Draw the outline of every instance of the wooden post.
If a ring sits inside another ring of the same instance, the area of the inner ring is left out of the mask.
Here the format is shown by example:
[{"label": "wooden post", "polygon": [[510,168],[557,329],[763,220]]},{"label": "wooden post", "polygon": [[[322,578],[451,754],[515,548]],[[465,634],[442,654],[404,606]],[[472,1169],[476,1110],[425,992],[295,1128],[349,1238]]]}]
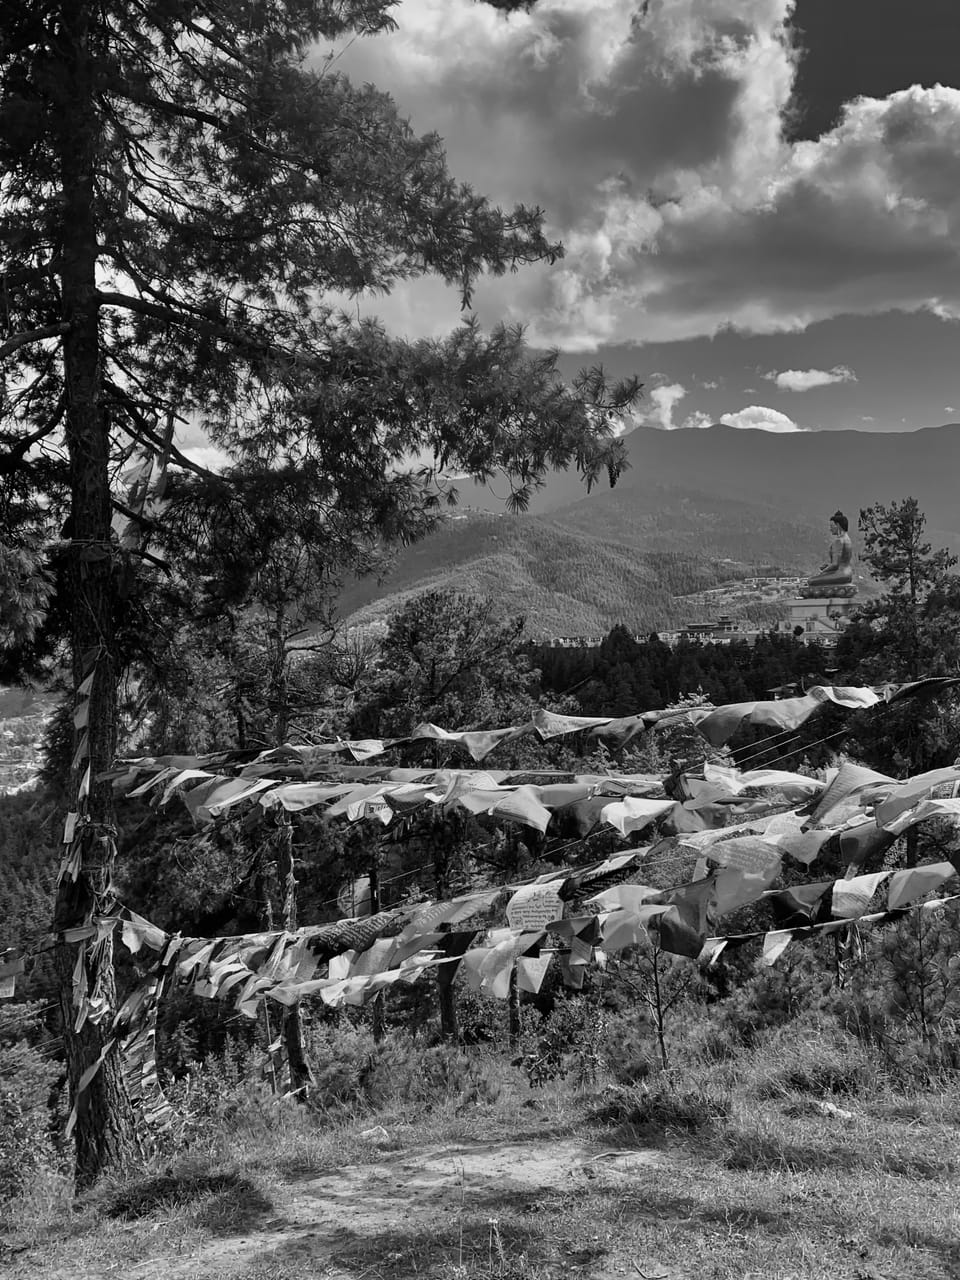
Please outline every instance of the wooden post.
[{"label": "wooden post", "polygon": [[[449,965],[440,965],[437,970],[437,988],[441,1038],[457,1042],[460,1038],[460,1031],[455,991],[453,983],[455,974]],[[449,896],[449,850],[445,846],[441,846],[435,837],[433,848],[433,865],[436,898],[441,901]]]},{"label": "wooden post", "polygon": [[[282,918],[284,931],[293,933],[297,927],[296,879],[293,846],[293,826],[291,818],[280,805],[277,820],[277,871],[282,900]],[[296,1001],[292,1006],[284,1008],[282,1015],[282,1033],[286,1053],[291,1092],[300,1100],[304,1100],[315,1080],[304,1050],[300,1002]]]},{"label": "wooden post", "polygon": [[[370,898],[370,915],[375,916],[380,910],[379,857],[379,844],[369,867]],[[374,1040],[377,1044],[382,1040],[384,1033],[384,994],[381,990],[374,997],[372,1004],[372,1032]]]},{"label": "wooden post", "polygon": [[522,1028],[520,993],[516,960],[514,960],[510,975],[509,996],[509,1042],[511,1049],[516,1050],[520,1043]]}]

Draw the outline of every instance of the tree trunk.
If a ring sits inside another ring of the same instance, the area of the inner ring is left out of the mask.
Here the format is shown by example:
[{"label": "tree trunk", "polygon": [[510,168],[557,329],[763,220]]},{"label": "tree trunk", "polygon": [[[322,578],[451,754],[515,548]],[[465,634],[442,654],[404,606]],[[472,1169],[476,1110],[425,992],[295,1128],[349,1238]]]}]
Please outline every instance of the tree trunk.
[{"label": "tree trunk", "polygon": [[[379,861],[379,849],[370,866],[369,872],[370,890],[370,910],[371,916],[376,916],[380,910]],[[377,1044],[382,1040],[384,1033],[384,994],[381,990],[374,997],[372,1003],[372,1032],[374,1040]]]},{"label": "tree trunk", "polygon": [[290,709],[286,643],[284,632],[284,617],[282,608],[278,608],[269,637],[269,651],[270,683],[268,703],[273,713],[274,724],[273,729],[274,743],[277,747],[283,745],[289,734]]},{"label": "tree trunk", "polygon": [[[460,1038],[460,1032],[456,996],[454,985],[454,969],[447,965],[438,966],[436,979],[440,1020],[440,1034],[443,1039],[457,1042]],[[436,835],[434,839],[433,864],[436,899],[442,901],[449,896],[449,851],[438,844]]]},{"label": "tree trunk", "polygon": [[[282,1030],[287,1059],[291,1090],[301,1101],[315,1082],[304,1049],[300,1002],[296,1001],[293,1006],[284,1008],[282,1015]],[[288,814],[281,807],[278,822],[277,847],[277,864],[278,880],[283,903],[282,917],[284,931],[293,932],[297,927],[296,877],[293,850],[293,824]]]},{"label": "tree trunk", "polygon": [[[71,788],[78,816],[75,873],[61,876],[55,908],[56,930],[84,924],[116,909],[112,893],[116,830],[110,784],[97,780],[114,763],[117,725],[116,692],[118,665],[114,619],[115,547],[111,538],[109,432],[100,398],[101,369],[96,274],[97,248],[93,176],[97,162],[100,126],[95,107],[88,5],[79,4],[62,7],[60,87],[62,92],[59,164],[63,195],[61,278],[63,320],[69,327],[62,340],[66,400],[65,436],[69,457],[71,505],[68,571],[73,610],[72,645],[75,698],[85,675],[94,670],[85,719],[74,731],[75,756]],[[112,935],[79,944],[85,953],[88,990],[103,1001],[91,1010],[98,1023],[87,1022],[75,1033],[74,973],[77,948],[63,945],[55,952],[71,1100],[76,1103],[76,1178],[78,1188],[89,1186],[107,1169],[117,1169],[140,1153],[135,1118],[116,1049],[111,1050],[83,1094],[78,1097],[79,1076],[96,1063],[107,1041],[115,1000]],[[88,776],[89,794],[82,796],[81,784]]]},{"label": "tree trunk", "polygon": [[905,836],[905,851],[904,864],[906,868],[914,868],[918,865],[919,859],[919,830],[914,826],[907,829]]},{"label": "tree trunk", "polygon": [[441,966],[438,970],[437,985],[441,1035],[443,1039],[457,1042],[460,1038],[460,1032],[456,997],[452,976],[446,977],[444,971],[445,967]]},{"label": "tree trunk", "polygon": [[518,980],[517,963],[515,958],[510,976],[508,1005],[509,1003],[508,1026],[509,1042],[511,1049],[516,1049],[520,1043],[522,1031],[522,1024],[520,992]]}]

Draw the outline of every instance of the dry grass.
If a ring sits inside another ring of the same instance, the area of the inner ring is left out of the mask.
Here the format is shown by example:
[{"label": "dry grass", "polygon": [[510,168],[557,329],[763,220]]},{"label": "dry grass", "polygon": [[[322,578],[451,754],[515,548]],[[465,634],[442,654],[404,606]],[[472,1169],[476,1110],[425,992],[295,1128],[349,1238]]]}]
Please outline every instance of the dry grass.
[{"label": "dry grass", "polygon": [[[957,1185],[960,1106],[951,1093],[894,1094],[877,1078],[859,1092],[819,1090],[829,1078],[798,1059],[785,1066],[783,1045],[776,1056],[745,1053],[737,1063],[705,1064],[635,1085],[579,1093],[560,1081],[533,1092],[517,1073],[504,1073],[494,1102],[472,1100],[455,1091],[430,1106],[394,1102],[378,1111],[317,1115],[293,1105],[259,1099],[231,1122],[203,1134],[187,1153],[71,1204],[63,1184],[48,1176],[14,1206],[0,1235],[0,1273],[12,1280],[121,1276],[139,1280],[554,1280],[562,1277],[745,1280],[959,1280],[960,1256]],[[360,1136],[379,1125],[388,1138]]]}]

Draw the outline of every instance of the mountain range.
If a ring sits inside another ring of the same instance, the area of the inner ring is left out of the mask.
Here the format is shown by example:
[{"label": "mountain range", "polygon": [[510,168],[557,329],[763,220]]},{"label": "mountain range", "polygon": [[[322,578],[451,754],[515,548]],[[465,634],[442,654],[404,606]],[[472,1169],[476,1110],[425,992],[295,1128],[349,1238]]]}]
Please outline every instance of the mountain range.
[{"label": "mountain range", "polygon": [[[354,624],[384,616],[405,599],[429,588],[449,587],[499,599],[508,611],[525,613],[534,636],[600,634],[619,621],[638,632],[669,628],[703,615],[703,603],[682,598],[751,574],[812,574],[825,557],[830,515],[839,507],[848,515],[855,546],[859,508],[914,496],[927,516],[927,534],[932,543],[960,553],[960,509],[955,492],[960,470],[960,423],[902,433],[871,433],[852,431],[775,433],[722,426],[666,432],[641,426],[624,438],[629,464],[614,488],[598,488],[588,495],[574,473],[552,473],[523,516],[503,515],[503,493],[467,484],[461,490],[462,509],[426,540],[402,552],[385,578],[349,583],[340,600],[341,615]],[[770,607],[746,591],[723,609],[757,621],[772,621]],[[860,583],[867,593],[873,587],[860,568]]]}]

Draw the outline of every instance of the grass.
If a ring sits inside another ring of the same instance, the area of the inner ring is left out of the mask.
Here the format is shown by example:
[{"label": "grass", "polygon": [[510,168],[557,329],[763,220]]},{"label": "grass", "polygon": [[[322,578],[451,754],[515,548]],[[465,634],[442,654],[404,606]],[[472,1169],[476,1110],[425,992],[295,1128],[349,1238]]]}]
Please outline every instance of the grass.
[{"label": "grass", "polygon": [[[231,1119],[196,1135],[189,1149],[72,1203],[62,1182],[42,1177],[10,1211],[0,1233],[0,1274],[9,1279],[120,1276],[144,1280],[529,1280],[644,1278],[652,1280],[960,1280],[960,1221],[957,1209],[959,1104],[951,1091],[898,1093],[879,1077],[870,1081],[860,1059],[850,1067],[860,1091],[849,1090],[832,1045],[826,1071],[778,1041],[775,1052],[755,1050],[722,1064],[696,1063],[628,1087],[604,1083],[582,1092],[559,1080],[532,1092],[519,1072],[500,1072],[495,1101],[470,1101],[456,1088],[425,1106],[423,1097],[389,1099],[375,1111],[358,1107],[318,1113],[257,1095]],[[379,1124],[389,1137],[376,1143],[360,1135]],[[844,1112],[821,1109],[835,1097]]]}]

